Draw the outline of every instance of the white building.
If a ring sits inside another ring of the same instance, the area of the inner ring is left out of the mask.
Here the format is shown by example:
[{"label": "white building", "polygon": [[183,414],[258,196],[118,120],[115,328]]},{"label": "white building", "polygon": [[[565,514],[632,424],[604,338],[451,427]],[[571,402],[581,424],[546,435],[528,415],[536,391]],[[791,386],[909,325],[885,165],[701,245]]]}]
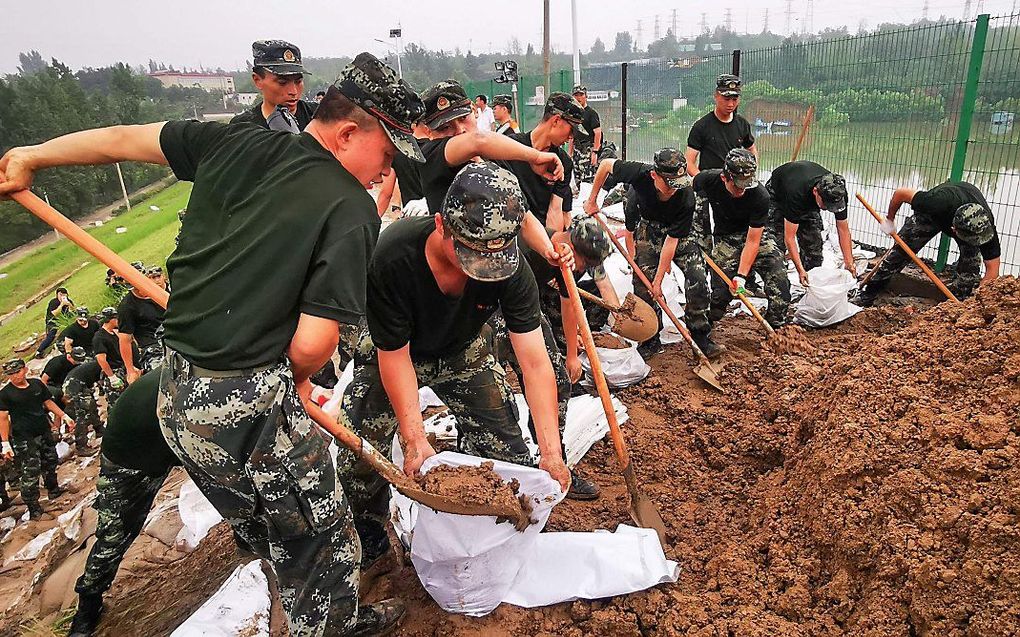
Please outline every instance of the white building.
[{"label": "white building", "polygon": [[163,71],[149,72],[149,76],[157,79],[166,87],[177,86],[187,88],[199,88],[210,92],[235,93],[234,78],[228,74]]}]

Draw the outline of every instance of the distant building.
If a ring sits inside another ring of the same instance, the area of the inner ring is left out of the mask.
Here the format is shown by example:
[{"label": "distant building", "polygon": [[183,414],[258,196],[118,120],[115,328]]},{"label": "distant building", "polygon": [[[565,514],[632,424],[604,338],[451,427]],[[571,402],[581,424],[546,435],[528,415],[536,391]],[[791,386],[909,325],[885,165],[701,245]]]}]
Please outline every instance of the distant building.
[{"label": "distant building", "polygon": [[149,76],[157,79],[166,87],[177,86],[187,88],[199,88],[210,92],[235,93],[234,79],[230,74],[165,71],[149,72]]},{"label": "distant building", "polygon": [[253,106],[256,100],[259,98],[260,94],[258,93],[238,93],[234,95],[234,97],[238,104],[244,106]]}]

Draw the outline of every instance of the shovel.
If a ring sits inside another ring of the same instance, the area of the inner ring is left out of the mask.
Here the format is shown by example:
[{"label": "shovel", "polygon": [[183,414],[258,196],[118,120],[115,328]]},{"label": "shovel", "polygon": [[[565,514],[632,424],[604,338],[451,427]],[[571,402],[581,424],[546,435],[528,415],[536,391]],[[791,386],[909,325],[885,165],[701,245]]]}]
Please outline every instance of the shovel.
[{"label": "shovel", "polygon": [[[615,306],[581,288],[577,288],[581,298],[607,310],[614,314],[616,318],[612,331],[627,339],[642,343],[653,337],[658,330],[658,322],[653,309],[643,300],[629,292],[622,306]],[[554,282],[549,282],[550,287],[558,288]],[[624,308],[631,303],[631,308],[625,312]]]},{"label": "shovel", "polygon": [[630,498],[629,512],[632,519],[638,526],[655,530],[662,545],[665,546],[666,534],[665,525],[656,507],[646,495],[640,490],[619,425],[606,381],[573,275],[568,267],[561,265],[561,269],[577,320],[584,347],[592,367],[592,373],[610,428],[610,432]]},{"label": "shovel", "polygon": [[[489,505],[472,505],[450,498],[427,493],[402,471],[354,432],[336,422],[317,406],[313,405],[308,410],[309,415],[340,442],[353,451],[371,467],[399,491],[408,497],[435,510],[455,514],[505,517],[516,523],[521,520],[522,512],[519,506],[509,510]],[[139,288],[156,303],[165,309],[169,298],[168,292],[153,283],[125,260],[32,193],[26,190],[11,194],[14,200],[128,281],[133,286]]]},{"label": "shovel", "polygon": [[[916,254],[896,232],[892,232],[891,236],[898,245],[931,280],[938,289],[949,299],[955,302],[959,303],[958,299],[945,285],[939,278]],[[863,197],[860,193],[856,193],[856,197],[874,218],[881,224],[882,218],[868,202]]]},{"label": "shovel", "polygon": [[626,259],[643,284],[691,347],[699,362],[694,369],[695,374],[711,386],[721,392],[725,391],[720,383],[717,372],[707,357],[694,341],[690,333],[679,321],[662,298],[652,292],[652,284],[613,233],[604,221],[597,215],[592,215],[600,224],[616,248]]},{"label": "shovel", "polygon": [[[770,337],[775,336],[775,330],[763,317],[757,309],[744,294],[736,293],[739,299],[751,313],[763,326]],[[718,265],[711,258],[708,254],[702,251],[705,260],[717,275],[721,278],[728,288],[732,290],[732,281]]]}]

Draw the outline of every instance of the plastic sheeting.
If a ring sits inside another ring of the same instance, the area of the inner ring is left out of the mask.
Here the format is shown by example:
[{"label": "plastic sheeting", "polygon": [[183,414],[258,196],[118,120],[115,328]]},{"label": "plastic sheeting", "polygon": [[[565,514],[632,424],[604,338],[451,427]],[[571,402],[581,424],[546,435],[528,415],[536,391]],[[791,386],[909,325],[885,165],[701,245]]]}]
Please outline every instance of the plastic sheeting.
[{"label": "plastic sheeting", "polygon": [[857,283],[853,275],[847,270],[822,266],[809,271],[809,286],[797,306],[794,317],[795,321],[806,326],[818,328],[832,325],[850,318],[862,309],[848,301],[847,293],[857,287]]},{"label": "plastic sheeting", "polygon": [[[637,383],[647,377],[651,369],[638,352],[636,345],[631,344],[630,347],[621,349],[595,348],[601,364],[603,373],[610,387],[623,388]],[[579,355],[582,368],[586,375],[586,380],[592,377],[592,367],[586,352],[582,351]]]},{"label": "plastic sheeting", "polygon": [[195,550],[200,542],[208,533],[211,528],[224,519],[200,491],[193,481],[188,480],[181,485],[178,507],[182,521],[184,525],[177,537],[177,548],[184,552],[190,552]]},{"label": "plastic sheeting", "polygon": [[258,559],[238,567],[208,600],[171,634],[171,637],[269,637],[270,611],[271,603],[267,580]]}]

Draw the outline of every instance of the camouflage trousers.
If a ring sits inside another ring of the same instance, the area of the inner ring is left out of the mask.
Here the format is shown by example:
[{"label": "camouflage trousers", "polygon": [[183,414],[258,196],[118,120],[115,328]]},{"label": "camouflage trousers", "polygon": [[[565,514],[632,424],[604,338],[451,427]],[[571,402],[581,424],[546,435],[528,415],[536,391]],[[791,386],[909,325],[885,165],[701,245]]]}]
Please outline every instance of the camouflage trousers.
[{"label": "camouflage trousers", "polygon": [[107,414],[113,406],[127,388],[126,375],[124,369],[114,369],[114,375],[121,380],[121,384],[120,388],[114,388],[111,382],[112,377],[103,376],[99,382],[99,387],[102,394],[106,396],[107,408]]},{"label": "camouflage trousers", "polygon": [[139,359],[136,366],[139,370],[146,371],[150,371],[157,368],[162,364],[164,352],[164,347],[162,343],[158,341],[139,349]]},{"label": "camouflage trousers", "polygon": [[169,468],[157,475],[150,475],[141,471],[125,468],[101,456],[100,471],[97,484],[97,497],[94,504],[98,517],[95,543],[89,553],[83,573],[76,582],[75,591],[81,596],[98,596],[104,594],[111,586],[123,557],[132,543],[139,535],[156,496],[169,472]]},{"label": "camouflage trousers", "polygon": [[[780,250],[772,232],[767,230],[762,235],[757,257],[753,265],[753,271],[757,271],[764,281],[764,291],[768,301],[768,307],[764,317],[774,329],[786,324],[791,299],[790,284],[787,273],[784,255]],[[712,257],[719,267],[731,278],[736,275],[741,255],[746,239],[746,233],[732,233],[724,235],[715,235]],[[711,306],[708,319],[714,323],[723,317],[729,304],[734,298],[726,285],[721,283],[712,287]]]},{"label": "camouflage trousers", "polygon": [[[981,281],[981,255],[978,247],[956,240],[959,256],[956,265],[956,278],[952,285],[954,293],[960,296],[969,296]],[[926,216],[915,214],[908,218],[898,233],[901,238],[915,253],[919,251],[942,231]],[[897,244],[879,266],[868,285],[869,290],[880,290],[886,287],[892,277],[903,269],[911,260]]]},{"label": "camouflage trousers", "polygon": [[591,165],[591,145],[584,146],[575,144],[572,158],[573,162],[573,173],[578,183],[585,182],[592,182],[596,167]]},{"label": "camouflage trousers", "polygon": [[81,449],[88,445],[87,434],[90,427],[94,430],[97,436],[102,435],[103,429],[94,392],[94,386],[69,377],[65,382],[63,390],[68,411],[76,423],[74,434],[76,446]]},{"label": "camouflage trousers", "polygon": [[246,548],[272,563],[279,581],[282,605],[288,616],[290,635],[297,637],[349,634],[357,617],[360,548],[344,493],[339,482],[325,435],[306,413],[297,393],[289,362],[283,361],[257,369],[232,372],[214,372],[198,369],[178,354],[168,349],[160,384],[158,411],[163,436],[204,495],[229,523]]},{"label": "camouflage trousers", "polygon": [[[708,335],[711,329],[708,314],[710,303],[710,294],[707,275],[707,268],[697,236],[694,232],[679,241],[672,263],[679,268],[683,274],[686,300],[684,320],[689,330],[695,335]],[[642,221],[634,234],[636,257],[635,261],[650,280],[654,278],[667,234],[664,228],[658,225]],[[636,295],[648,303],[653,308],[658,308],[656,302],[635,272],[633,276],[633,284]],[[661,312],[657,309],[658,330],[663,329]]]},{"label": "camouflage trousers", "polygon": [[[804,218],[798,226],[796,237],[798,249],[803,267],[809,271],[822,265],[823,261],[823,240],[824,224],[821,218],[820,212],[816,211]],[[769,216],[769,221],[780,251],[785,255],[785,218],[775,209],[774,204],[770,207]]]},{"label": "camouflage trousers", "polygon": [[[571,384],[566,365],[566,357],[557,344],[549,319],[543,314],[540,319],[546,350],[552,364],[556,381],[557,393],[558,426],[561,439],[563,435],[566,420],[567,408],[571,393]],[[511,343],[510,336],[501,311],[497,311],[490,319],[488,323],[492,341],[492,351],[498,363],[502,365],[509,365],[517,376],[522,389],[524,385],[524,377]],[[537,433],[530,412],[528,424],[533,441],[537,442]],[[566,454],[564,446],[563,451],[565,460]]]},{"label": "camouflage trousers", "polygon": [[[566,343],[562,325],[562,312],[559,291],[547,285],[539,285],[541,313],[546,317],[551,328],[557,346],[562,353],[566,351]],[[585,312],[589,325],[593,332],[598,330],[607,323],[609,316],[609,311],[592,303],[587,303],[585,307]],[[600,297],[600,292],[595,282],[589,278],[582,281],[576,281],[578,288]]]},{"label": "camouflage trousers", "polygon": [[30,437],[12,437],[11,442],[14,454],[15,470],[21,474],[19,486],[22,499],[30,511],[39,509],[40,488],[39,487],[40,477],[49,493],[58,488],[57,473],[58,460],[53,433],[48,432]]},{"label": "camouflage trousers", "polygon": [[[413,362],[419,387],[429,386],[457,418],[458,449],[464,453],[531,466],[535,464],[518,426],[518,412],[503,369],[496,361],[491,350],[488,328],[484,327],[481,334],[462,352],[440,359]],[[354,378],[345,390],[341,405],[340,421],[366,439],[384,455],[390,457],[392,440],[399,424],[381,381],[377,356],[369,332],[364,329],[356,352]],[[338,465],[344,488],[349,498],[364,551],[364,563],[369,564],[388,550],[389,541],[385,531],[385,523],[389,516],[389,489],[383,479],[348,450],[340,449]]]}]

